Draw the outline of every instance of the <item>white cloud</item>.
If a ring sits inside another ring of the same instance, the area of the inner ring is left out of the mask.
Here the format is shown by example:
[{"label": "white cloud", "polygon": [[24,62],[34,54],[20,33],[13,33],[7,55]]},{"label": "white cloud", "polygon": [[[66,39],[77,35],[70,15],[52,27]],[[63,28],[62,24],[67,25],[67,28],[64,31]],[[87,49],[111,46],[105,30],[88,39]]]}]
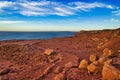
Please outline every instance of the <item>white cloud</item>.
[{"label": "white cloud", "polygon": [[112,19],[104,20],[104,22],[109,22],[116,23],[120,22],[120,20],[116,18],[110,18]]},{"label": "white cloud", "polygon": [[75,14],[73,12],[68,9],[57,7],[54,9],[60,13],[67,14],[65,15],[70,15]]},{"label": "white cloud", "polygon": [[11,2],[5,1],[1,1],[0,4],[0,8],[8,7],[14,4]]},{"label": "white cloud", "polygon": [[110,5],[108,5],[101,3],[97,2],[91,3],[77,2],[74,2],[69,4],[75,5],[76,10],[77,9],[85,10],[86,9],[99,8],[106,8],[113,9],[114,7]]},{"label": "white cloud", "polygon": [[114,22],[119,22],[119,20],[114,18],[110,18],[112,19],[109,21]]},{"label": "white cloud", "polygon": [[6,24],[10,24],[19,23],[23,23],[25,21],[0,21],[0,23]]},{"label": "white cloud", "polygon": [[107,8],[112,9],[114,9],[114,7],[110,5],[108,5]]},{"label": "white cloud", "polygon": [[39,13],[41,12],[27,10],[28,11],[23,11],[19,12],[23,15],[30,16],[42,15],[46,15],[43,13]]},{"label": "white cloud", "polygon": [[116,10],[116,11],[111,12],[116,16],[120,16],[120,10]]},{"label": "white cloud", "polygon": [[43,1],[39,2],[31,2],[27,3],[29,2],[25,3],[20,3],[21,8],[22,7],[20,11],[20,14],[28,16],[32,16],[43,15],[41,16],[46,15],[57,15],[62,16],[73,15],[75,12],[72,11],[72,9],[70,9],[68,5],[61,4],[57,2]]},{"label": "white cloud", "polygon": [[0,1],[0,12],[3,12],[3,8],[10,7],[13,5],[14,5],[14,3],[6,1]]},{"label": "white cloud", "polygon": [[29,16],[40,16],[49,15],[53,15],[64,16],[73,15],[77,14],[77,12],[85,11],[85,12],[89,11],[94,8],[103,8],[114,9],[114,6],[101,3],[97,2],[92,3],[78,2],[70,2],[72,3],[64,4],[59,2],[45,1],[47,0],[43,1],[30,1],[24,0],[20,0],[17,2],[1,1],[0,2],[0,10],[4,10],[5,12],[4,8],[6,7],[9,9],[7,10],[12,10],[11,14],[17,13],[22,15]]},{"label": "white cloud", "polygon": [[35,6],[45,6],[50,4],[50,1],[43,1],[39,2],[33,2],[29,3],[30,5]]}]

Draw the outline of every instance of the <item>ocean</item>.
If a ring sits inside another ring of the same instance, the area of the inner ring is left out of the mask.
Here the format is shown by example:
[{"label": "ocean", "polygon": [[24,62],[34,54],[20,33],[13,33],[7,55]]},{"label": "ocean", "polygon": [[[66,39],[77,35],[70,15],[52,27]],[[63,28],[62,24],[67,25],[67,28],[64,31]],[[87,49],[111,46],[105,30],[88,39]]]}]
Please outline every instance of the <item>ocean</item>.
[{"label": "ocean", "polygon": [[10,32],[0,31],[0,41],[5,40],[25,40],[38,39],[47,39],[54,38],[65,37],[72,36],[76,33],[74,32],[63,31],[49,32]]}]

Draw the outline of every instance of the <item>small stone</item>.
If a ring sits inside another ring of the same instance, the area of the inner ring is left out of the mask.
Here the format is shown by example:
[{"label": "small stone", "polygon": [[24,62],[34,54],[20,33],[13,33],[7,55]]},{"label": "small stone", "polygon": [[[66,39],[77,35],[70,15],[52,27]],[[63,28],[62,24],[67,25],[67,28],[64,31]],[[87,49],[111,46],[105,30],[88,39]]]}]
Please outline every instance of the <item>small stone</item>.
[{"label": "small stone", "polygon": [[86,69],[88,65],[88,61],[84,59],[80,62],[79,68],[82,69]]},{"label": "small stone", "polygon": [[94,62],[87,66],[88,72],[90,74],[94,74],[94,75],[101,71],[102,71],[102,65],[99,65],[101,64],[97,61]]},{"label": "small stone", "polygon": [[113,56],[113,54],[112,50],[108,49],[110,48],[105,48],[103,51],[103,56],[108,58],[112,56]]},{"label": "small stone", "polygon": [[108,59],[104,57],[100,57],[102,58],[99,58],[98,62],[101,64],[105,64],[103,63]]},{"label": "small stone", "polygon": [[54,50],[53,49],[49,49],[49,48],[45,50],[44,54],[49,55],[50,55],[54,53]]},{"label": "small stone", "polygon": [[91,54],[93,55],[90,55],[90,61],[93,62],[99,59],[98,58],[95,54]]},{"label": "small stone", "polygon": [[73,61],[71,62],[67,62],[69,63],[65,64],[65,68],[67,68],[78,67],[78,62],[77,61]]}]

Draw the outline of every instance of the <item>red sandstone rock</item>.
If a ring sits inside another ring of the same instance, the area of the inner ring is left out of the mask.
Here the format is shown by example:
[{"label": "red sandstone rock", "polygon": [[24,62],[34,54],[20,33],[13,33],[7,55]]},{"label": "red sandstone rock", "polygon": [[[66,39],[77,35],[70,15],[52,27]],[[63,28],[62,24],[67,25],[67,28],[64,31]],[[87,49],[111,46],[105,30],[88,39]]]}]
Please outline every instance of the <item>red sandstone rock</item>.
[{"label": "red sandstone rock", "polygon": [[49,49],[49,48],[45,50],[44,54],[49,55],[50,55],[55,52],[54,51],[53,49]]},{"label": "red sandstone rock", "polygon": [[112,50],[108,49],[110,48],[105,48],[103,51],[103,56],[105,57],[109,57],[113,56],[113,54]]},{"label": "red sandstone rock", "polygon": [[88,61],[84,59],[80,62],[79,68],[82,69],[86,69],[88,65]]},{"label": "red sandstone rock", "polygon": [[96,75],[98,72],[102,71],[102,65],[97,61],[94,62],[87,66],[88,73],[91,74],[92,74]]},{"label": "red sandstone rock", "polygon": [[98,56],[94,54],[90,55],[89,61],[90,60],[92,62],[96,61],[98,58]]}]

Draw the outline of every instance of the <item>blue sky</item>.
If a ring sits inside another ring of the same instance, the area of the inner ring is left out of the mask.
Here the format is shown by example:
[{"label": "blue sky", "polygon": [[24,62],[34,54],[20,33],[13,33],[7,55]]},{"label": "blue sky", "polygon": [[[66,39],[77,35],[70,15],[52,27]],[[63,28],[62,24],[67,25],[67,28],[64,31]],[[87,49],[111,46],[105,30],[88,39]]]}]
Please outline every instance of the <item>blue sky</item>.
[{"label": "blue sky", "polygon": [[120,0],[0,0],[0,31],[75,31],[86,30],[111,29],[120,28]]}]

